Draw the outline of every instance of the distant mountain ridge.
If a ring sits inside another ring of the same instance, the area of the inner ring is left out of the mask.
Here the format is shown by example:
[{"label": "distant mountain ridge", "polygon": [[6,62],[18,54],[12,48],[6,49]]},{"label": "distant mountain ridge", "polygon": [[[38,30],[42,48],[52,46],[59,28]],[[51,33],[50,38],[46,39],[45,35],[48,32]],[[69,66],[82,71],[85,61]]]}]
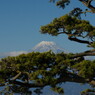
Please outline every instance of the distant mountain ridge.
[{"label": "distant mountain ridge", "polygon": [[59,47],[55,42],[49,41],[43,41],[39,43],[35,46],[35,47],[31,49],[31,53],[32,51],[37,52],[43,52],[50,51],[50,50],[55,53],[59,53],[64,52],[66,53],[67,51],[63,48]]},{"label": "distant mountain ridge", "polygon": [[30,52],[34,52],[32,51],[37,52],[43,52],[50,51],[50,50],[55,53],[59,53],[63,52],[68,53],[64,48],[62,48],[54,42],[52,41],[43,41],[39,43],[35,46],[35,47],[28,51],[16,51],[8,52],[4,52],[0,53],[0,58],[3,58],[9,56],[17,56],[24,53],[25,54],[29,53]]},{"label": "distant mountain ridge", "polygon": [[[55,53],[61,53],[62,52],[67,53],[71,53],[69,52],[63,48],[62,48],[54,42],[52,41],[43,41],[39,43],[33,48],[28,51],[19,51],[5,52],[1,52],[0,55],[0,59],[8,56],[17,56],[21,54],[26,54],[34,51],[35,52],[43,52],[50,51],[50,50]],[[88,60],[95,60],[95,57],[90,56],[86,56],[85,59]]]}]

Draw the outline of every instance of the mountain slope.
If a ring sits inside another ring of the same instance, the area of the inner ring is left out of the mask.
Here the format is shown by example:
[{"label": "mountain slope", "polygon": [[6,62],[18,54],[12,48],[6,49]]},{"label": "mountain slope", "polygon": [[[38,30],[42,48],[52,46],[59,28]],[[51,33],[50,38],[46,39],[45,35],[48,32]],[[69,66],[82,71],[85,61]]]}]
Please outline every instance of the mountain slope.
[{"label": "mountain slope", "polygon": [[30,50],[35,52],[39,51],[37,52],[45,52],[50,50],[54,52],[55,53],[66,52],[66,50],[62,48],[61,48],[55,43],[51,41],[43,41],[39,43],[35,46],[35,47]]}]

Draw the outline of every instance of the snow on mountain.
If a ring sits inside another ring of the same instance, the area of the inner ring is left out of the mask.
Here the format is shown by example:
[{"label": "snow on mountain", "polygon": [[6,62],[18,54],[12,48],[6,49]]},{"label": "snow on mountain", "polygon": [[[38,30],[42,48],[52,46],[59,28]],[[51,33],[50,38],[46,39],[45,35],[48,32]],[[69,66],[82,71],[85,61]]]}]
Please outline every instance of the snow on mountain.
[{"label": "snow on mountain", "polygon": [[3,58],[9,56],[17,56],[24,53],[25,54],[29,53],[30,52],[34,52],[32,51],[37,52],[43,52],[50,51],[50,50],[55,53],[59,53],[63,52],[68,53],[64,48],[60,48],[57,44],[51,41],[43,41],[39,43],[35,46],[35,47],[28,51],[16,51],[8,52],[4,52],[0,53],[0,58]]},{"label": "snow on mountain", "polygon": [[43,41],[39,43],[33,48],[32,49],[31,51],[38,52],[36,51],[41,52],[45,52],[50,50],[54,52],[54,53],[58,53],[63,52],[67,53],[67,52],[64,48],[60,48],[57,44],[51,41]]}]

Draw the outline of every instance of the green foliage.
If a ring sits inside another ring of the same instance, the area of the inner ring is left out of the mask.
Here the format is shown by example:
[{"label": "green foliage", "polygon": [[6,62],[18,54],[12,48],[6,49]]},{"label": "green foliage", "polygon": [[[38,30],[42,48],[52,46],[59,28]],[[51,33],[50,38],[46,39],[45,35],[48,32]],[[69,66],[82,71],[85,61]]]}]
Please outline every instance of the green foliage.
[{"label": "green foliage", "polygon": [[55,87],[51,88],[52,90],[60,94],[63,94],[64,92],[62,88],[60,87]]},{"label": "green foliage", "polygon": [[85,77],[83,78],[92,79],[95,77],[94,73],[95,69],[95,61],[87,61],[85,60],[80,62],[77,60],[73,60],[71,57],[75,54],[64,54],[66,53],[54,54],[53,52],[49,51],[49,52],[40,53],[38,52],[34,52],[26,54],[22,54],[18,56],[14,57],[9,57],[1,59],[0,64],[0,74],[3,76],[0,76],[0,79],[3,84],[6,80],[10,80],[11,79],[20,72],[23,73],[16,79],[18,79],[24,82],[28,81],[28,80],[36,84],[44,85],[48,85],[52,87],[53,90],[59,93],[64,93],[63,89],[59,87],[56,86],[56,85],[61,83],[67,80],[64,78],[73,78],[73,80],[76,76],[76,74],[74,78],[74,73],[70,73],[74,70],[72,69],[76,69],[77,70],[79,75]]},{"label": "green foliage", "polygon": [[91,45],[91,47],[95,48],[95,43],[94,41]]},{"label": "green foliage", "polygon": [[[70,0],[59,0],[56,2],[56,6],[60,6],[59,7],[64,9],[68,4],[69,6]],[[57,0],[50,0],[50,2],[55,2]]]},{"label": "green foliage", "polygon": [[[42,85],[48,85],[52,87],[56,86],[58,84],[63,82],[58,80],[61,80],[67,76],[69,77],[69,75],[67,75],[69,69],[68,69],[71,65],[69,64],[72,64],[72,59],[69,58],[74,54],[64,54],[66,53],[54,54],[53,52],[49,51],[49,52],[40,53],[38,52],[34,52],[26,54],[22,54],[18,56],[14,57],[9,57],[1,59],[0,64],[0,74],[3,76],[0,76],[0,78],[2,81],[3,84],[3,79],[8,80],[12,79],[12,78],[20,72],[22,73],[17,79],[21,80],[22,81],[23,81],[27,80],[28,82],[28,79],[34,83]],[[63,91],[62,88],[56,88],[55,90],[59,92],[60,93],[64,92]]]},{"label": "green foliage", "polygon": [[70,15],[78,18],[79,19],[81,19],[81,15],[83,11],[81,10],[83,9],[76,7],[78,8],[75,8],[69,13]]},{"label": "green foliage", "polygon": [[[86,37],[91,38],[95,37],[93,34],[95,29],[94,28],[88,21],[84,20],[80,20],[75,17],[73,17],[69,15],[67,15],[67,14],[59,18],[55,18],[51,23],[44,26],[41,26],[41,33],[47,33],[53,35],[51,36],[56,36],[62,32],[63,30],[63,33],[70,34],[74,36],[75,38],[77,36],[82,37]],[[65,29],[65,33],[64,31]],[[92,31],[93,29],[93,33]],[[92,35],[94,36],[91,36]]]},{"label": "green foliage", "polygon": [[90,94],[88,93],[93,92],[93,93],[89,95],[93,95],[95,94],[95,90],[89,89],[87,89],[83,91],[82,90],[81,95],[88,95]]},{"label": "green foliage", "polygon": [[78,72],[79,75],[85,77],[83,78],[93,79],[95,76],[94,72],[95,74],[95,61],[91,61],[85,60],[81,62],[74,65],[73,68],[75,68]]}]

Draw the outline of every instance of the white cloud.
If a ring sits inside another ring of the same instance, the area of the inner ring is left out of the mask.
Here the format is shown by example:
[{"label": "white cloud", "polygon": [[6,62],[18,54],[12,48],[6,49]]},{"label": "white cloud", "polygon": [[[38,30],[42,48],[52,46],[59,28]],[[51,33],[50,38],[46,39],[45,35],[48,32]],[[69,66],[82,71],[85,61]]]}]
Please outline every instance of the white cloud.
[{"label": "white cloud", "polygon": [[0,58],[1,58],[9,56],[17,56],[24,53],[25,54],[29,52],[25,51],[11,51],[13,52],[8,52],[0,53]]}]

